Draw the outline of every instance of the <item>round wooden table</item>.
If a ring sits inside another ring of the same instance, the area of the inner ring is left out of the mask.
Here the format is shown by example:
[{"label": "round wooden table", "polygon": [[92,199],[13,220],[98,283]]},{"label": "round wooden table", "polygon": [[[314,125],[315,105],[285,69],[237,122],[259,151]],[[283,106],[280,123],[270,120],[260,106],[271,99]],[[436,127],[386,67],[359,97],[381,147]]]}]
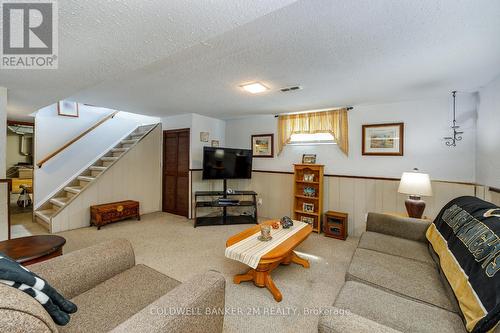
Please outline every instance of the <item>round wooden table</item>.
[{"label": "round wooden table", "polygon": [[65,238],[54,235],[38,235],[36,236],[23,237],[0,242],[0,251],[23,265],[29,265],[62,255],[62,249],[66,242]]}]

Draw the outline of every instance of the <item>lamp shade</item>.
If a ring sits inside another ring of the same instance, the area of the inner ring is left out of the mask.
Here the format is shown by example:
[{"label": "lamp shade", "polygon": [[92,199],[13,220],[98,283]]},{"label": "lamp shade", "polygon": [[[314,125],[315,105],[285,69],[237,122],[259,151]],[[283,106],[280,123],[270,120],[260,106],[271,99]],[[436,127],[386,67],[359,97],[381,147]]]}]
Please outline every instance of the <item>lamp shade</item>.
[{"label": "lamp shade", "polygon": [[432,196],[432,188],[429,174],[414,172],[404,172],[401,178],[400,184],[397,192],[405,194],[420,196]]}]

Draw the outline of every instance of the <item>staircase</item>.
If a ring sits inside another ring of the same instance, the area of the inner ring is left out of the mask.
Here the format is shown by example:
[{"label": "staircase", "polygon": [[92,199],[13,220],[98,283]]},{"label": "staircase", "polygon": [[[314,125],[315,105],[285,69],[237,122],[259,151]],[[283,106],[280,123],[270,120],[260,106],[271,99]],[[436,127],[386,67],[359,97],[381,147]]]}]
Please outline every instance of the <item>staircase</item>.
[{"label": "staircase", "polygon": [[153,124],[138,127],[128,135],[116,146],[111,149],[97,160],[89,167],[79,175],[66,184],[64,188],[58,192],[51,198],[43,204],[34,212],[35,220],[49,231],[51,231],[51,224],[52,218],[58,214],[72,201],[79,195],[93,182],[110,168],[139,142],[153,130],[158,124]]}]

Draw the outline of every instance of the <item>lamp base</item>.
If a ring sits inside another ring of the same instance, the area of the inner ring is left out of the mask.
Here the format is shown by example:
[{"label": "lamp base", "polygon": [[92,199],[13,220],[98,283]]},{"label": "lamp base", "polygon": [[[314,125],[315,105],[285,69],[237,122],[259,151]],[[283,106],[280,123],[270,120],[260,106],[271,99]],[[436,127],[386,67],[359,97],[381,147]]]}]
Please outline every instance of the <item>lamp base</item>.
[{"label": "lamp base", "polygon": [[418,196],[409,196],[409,198],[405,200],[405,205],[407,210],[408,216],[414,218],[421,218],[425,209],[426,205],[424,201]]}]

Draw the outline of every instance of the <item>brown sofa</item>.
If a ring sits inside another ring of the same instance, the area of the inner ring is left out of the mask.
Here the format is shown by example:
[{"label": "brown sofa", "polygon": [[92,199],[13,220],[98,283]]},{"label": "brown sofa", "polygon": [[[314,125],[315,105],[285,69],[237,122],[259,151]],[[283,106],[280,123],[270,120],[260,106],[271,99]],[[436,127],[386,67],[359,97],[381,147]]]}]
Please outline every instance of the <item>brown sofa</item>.
[{"label": "brown sofa", "polygon": [[224,309],[225,287],[225,279],[220,273],[212,271],[195,276],[184,284],[144,265],[136,265],[134,252],[130,243],[125,240],[114,240],[70,253],[29,267],[34,272],[44,278],[55,288],[78,306],[78,312],[72,315],[70,323],[63,327],[55,325],[51,318],[38,302],[23,292],[0,283],[0,332],[137,332],[222,332],[224,316],[215,314],[207,315],[205,310]]},{"label": "brown sofa", "polygon": [[439,259],[429,245],[425,236],[429,223],[421,220],[374,213],[368,213],[367,230],[362,236],[353,257],[346,276],[346,281],[332,307],[324,310],[319,323],[319,332],[357,332],[361,333],[386,332],[438,332],[445,333],[466,332],[457,303],[451,288],[440,270]]}]

